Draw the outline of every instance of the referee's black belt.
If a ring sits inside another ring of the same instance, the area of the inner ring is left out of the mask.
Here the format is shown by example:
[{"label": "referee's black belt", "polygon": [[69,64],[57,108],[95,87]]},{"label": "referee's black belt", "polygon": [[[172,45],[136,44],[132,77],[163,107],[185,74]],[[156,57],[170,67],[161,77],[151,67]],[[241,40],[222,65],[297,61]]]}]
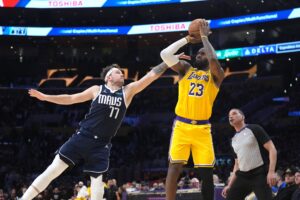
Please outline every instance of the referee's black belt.
[{"label": "referee's black belt", "polygon": [[181,116],[176,116],[175,120],[176,120],[186,123],[194,125],[201,125],[210,124],[209,120],[194,120],[186,118],[180,117]]}]

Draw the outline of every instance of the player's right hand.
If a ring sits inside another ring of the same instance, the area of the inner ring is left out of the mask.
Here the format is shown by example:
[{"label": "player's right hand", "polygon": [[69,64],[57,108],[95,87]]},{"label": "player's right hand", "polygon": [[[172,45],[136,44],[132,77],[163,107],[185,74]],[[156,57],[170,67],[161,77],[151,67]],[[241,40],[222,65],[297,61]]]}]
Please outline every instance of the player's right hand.
[{"label": "player's right hand", "polygon": [[188,35],[187,34],[186,38],[189,44],[190,43],[194,44],[202,42],[201,37],[195,37]]},{"label": "player's right hand", "polygon": [[224,187],[221,194],[222,196],[222,197],[226,198],[229,190],[230,188],[228,185]]},{"label": "player's right hand", "polygon": [[34,89],[30,89],[29,88],[28,93],[31,97],[34,97],[42,101],[44,101],[46,97],[46,95]]},{"label": "player's right hand", "polygon": [[204,19],[200,19],[199,22],[200,26],[199,28],[200,34],[201,36],[205,36],[208,37],[211,33],[208,21]]}]

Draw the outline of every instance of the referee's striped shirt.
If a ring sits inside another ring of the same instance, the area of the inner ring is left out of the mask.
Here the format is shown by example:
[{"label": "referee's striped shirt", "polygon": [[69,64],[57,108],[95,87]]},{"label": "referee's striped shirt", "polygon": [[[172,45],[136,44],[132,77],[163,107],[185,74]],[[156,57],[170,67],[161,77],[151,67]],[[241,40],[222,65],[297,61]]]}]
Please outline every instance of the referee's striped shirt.
[{"label": "referee's striped shirt", "polygon": [[236,133],[232,139],[232,145],[234,152],[235,157],[238,161],[239,165],[239,170],[243,172],[247,172],[256,168],[263,166],[267,166],[269,163],[268,154],[267,150],[262,146],[271,139],[270,138],[262,127],[258,125],[254,124],[248,124],[242,129]]}]

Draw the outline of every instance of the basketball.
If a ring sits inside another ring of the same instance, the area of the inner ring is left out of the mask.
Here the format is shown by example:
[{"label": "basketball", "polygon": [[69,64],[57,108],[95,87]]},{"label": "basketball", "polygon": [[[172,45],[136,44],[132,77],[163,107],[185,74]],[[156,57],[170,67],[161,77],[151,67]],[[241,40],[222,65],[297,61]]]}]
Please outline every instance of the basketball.
[{"label": "basketball", "polygon": [[200,27],[200,19],[196,19],[192,21],[189,26],[188,31],[190,36],[197,38],[201,38],[199,27]]}]

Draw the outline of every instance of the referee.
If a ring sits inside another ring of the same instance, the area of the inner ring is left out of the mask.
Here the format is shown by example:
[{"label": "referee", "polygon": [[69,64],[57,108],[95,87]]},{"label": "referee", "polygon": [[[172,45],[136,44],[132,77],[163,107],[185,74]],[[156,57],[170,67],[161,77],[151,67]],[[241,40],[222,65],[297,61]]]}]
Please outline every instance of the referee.
[{"label": "referee", "polygon": [[234,108],[229,111],[229,119],[230,125],[234,127],[236,133],[232,139],[232,145],[235,155],[235,163],[232,176],[227,186],[222,190],[222,196],[229,200],[244,200],[246,196],[252,192],[254,192],[258,200],[271,200],[272,198],[271,186],[274,185],[276,180],[275,169],[277,158],[277,152],[275,147],[270,138],[261,126],[254,124],[245,124],[245,114],[239,109]]}]

